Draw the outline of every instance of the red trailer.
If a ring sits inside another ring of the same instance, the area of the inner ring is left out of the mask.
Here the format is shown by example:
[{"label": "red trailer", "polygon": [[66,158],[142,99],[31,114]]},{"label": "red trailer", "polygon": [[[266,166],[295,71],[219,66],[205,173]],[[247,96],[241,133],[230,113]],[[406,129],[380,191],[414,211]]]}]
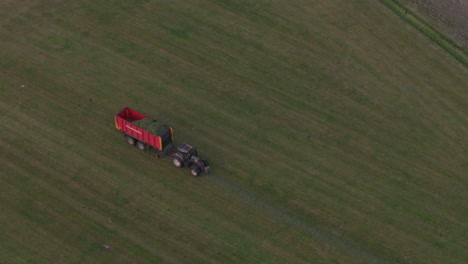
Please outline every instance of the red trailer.
[{"label": "red trailer", "polygon": [[158,125],[158,131],[152,131],[151,132],[147,125],[146,129],[141,125],[144,119],[146,125],[158,124],[159,121],[150,119],[145,115],[135,110],[128,107],[125,107],[115,115],[115,125],[117,129],[123,132],[128,144],[135,145],[141,150],[145,150],[149,147],[155,148],[157,156],[162,152],[172,148],[173,136],[173,132],[172,128],[165,125]]}]

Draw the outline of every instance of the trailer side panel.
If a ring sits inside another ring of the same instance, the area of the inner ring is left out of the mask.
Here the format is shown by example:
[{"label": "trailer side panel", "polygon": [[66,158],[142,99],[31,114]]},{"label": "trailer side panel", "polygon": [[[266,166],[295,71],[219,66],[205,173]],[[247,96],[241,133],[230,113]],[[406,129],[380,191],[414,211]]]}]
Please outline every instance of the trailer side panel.
[{"label": "trailer side panel", "polygon": [[[148,132],[142,128],[133,124],[132,121],[139,120],[148,117],[143,114],[136,111],[128,107],[124,107],[115,117],[115,125],[117,129],[130,136],[140,141],[145,143],[158,150],[163,150],[163,140],[160,136],[152,134]],[[170,140],[171,142],[166,143],[165,139],[166,144],[173,142],[172,141],[172,128],[169,128],[171,133]]]}]

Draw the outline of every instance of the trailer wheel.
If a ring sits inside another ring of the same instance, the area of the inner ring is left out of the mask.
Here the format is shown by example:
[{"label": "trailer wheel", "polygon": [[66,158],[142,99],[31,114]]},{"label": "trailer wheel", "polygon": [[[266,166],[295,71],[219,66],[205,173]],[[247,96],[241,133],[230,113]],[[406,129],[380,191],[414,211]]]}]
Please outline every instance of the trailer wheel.
[{"label": "trailer wheel", "polygon": [[139,140],[136,144],[136,145],[138,148],[139,149],[142,151],[145,151],[146,149],[146,144],[140,141]]},{"label": "trailer wheel", "polygon": [[199,168],[196,166],[192,166],[191,168],[191,172],[192,176],[196,176],[195,177],[200,175],[201,171],[200,168]]},{"label": "trailer wheel", "polygon": [[175,166],[179,168],[181,168],[183,165],[183,163],[181,159],[177,157],[173,157],[172,161],[174,165]]},{"label": "trailer wheel", "polygon": [[156,149],[155,154],[156,159],[159,159],[160,158],[160,154],[161,154],[159,150],[157,150]]},{"label": "trailer wheel", "polygon": [[130,145],[135,145],[136,144],[136,140],[130,136],[126,135],[128,136],[125,136],[127,141]]}]

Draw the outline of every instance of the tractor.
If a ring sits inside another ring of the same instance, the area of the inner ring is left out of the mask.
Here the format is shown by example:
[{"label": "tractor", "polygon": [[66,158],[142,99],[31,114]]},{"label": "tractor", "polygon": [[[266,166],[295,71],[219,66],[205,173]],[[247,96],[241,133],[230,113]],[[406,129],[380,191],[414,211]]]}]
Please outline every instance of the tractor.
[{"label": "tractor", "polygon": [[196,148],[190,145],[185,143],[185,144],[180,145],[176,151],[172,153],[172,162],[175,166],[179,168],[186,167],[190,168],[190,171],[193,176],[199,176],[201,172],[210,173],[211,169],[207,160],[198,157],[198,154]]}]

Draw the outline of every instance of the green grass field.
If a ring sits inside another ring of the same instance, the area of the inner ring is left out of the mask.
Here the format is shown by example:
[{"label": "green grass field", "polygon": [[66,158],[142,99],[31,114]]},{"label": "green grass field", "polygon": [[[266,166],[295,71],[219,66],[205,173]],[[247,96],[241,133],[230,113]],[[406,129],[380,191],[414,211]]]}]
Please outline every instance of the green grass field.
[{"label": "green grass field", "polygon": [[[389,1],[340,0],[318,1],[90,1],[0,1],[0,258],[2,263],[423,263],[468,263],[468,71],[466,54],[449,52],[450,46],[441,46],[413,21],[408,22]],[[114,115],[126,105],[173,126],[177,143],[188,142],[198,147],[201,156],[209,159],[214,172],[194,179],[187,169],[176,169],[168,158],[160,160],[127,144],[114,125]]]}]

